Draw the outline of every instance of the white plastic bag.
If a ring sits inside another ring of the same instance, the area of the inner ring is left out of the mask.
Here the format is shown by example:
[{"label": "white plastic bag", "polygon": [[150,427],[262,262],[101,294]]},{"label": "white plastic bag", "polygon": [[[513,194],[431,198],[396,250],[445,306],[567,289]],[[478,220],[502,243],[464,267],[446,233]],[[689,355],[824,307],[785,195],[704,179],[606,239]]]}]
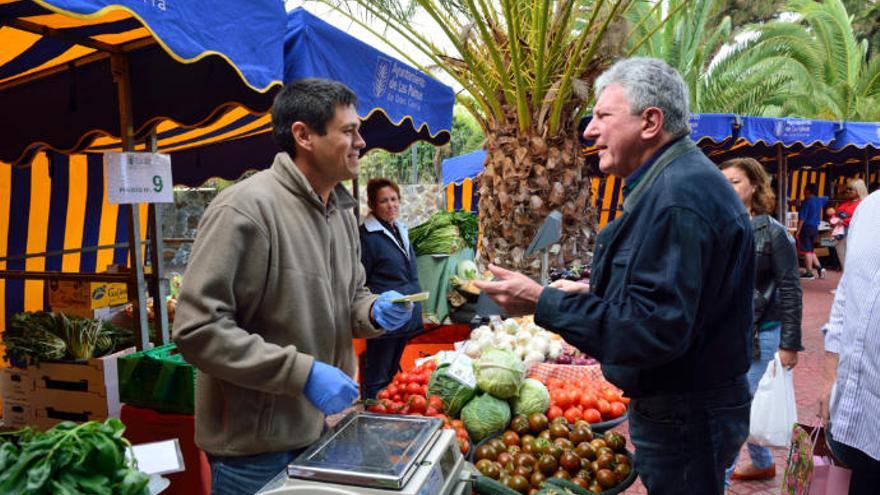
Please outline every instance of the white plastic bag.
[{"label": "white plastic bag", "polygon": [[771,447],[781,447],[788,448],[791,437],[792,426],[797,422],[797,412],[792,371],[782,366],[778,353],[776,353],[774,360],[770,361],[759,383],[752,401],[750,419],[750,434],[748,439],[749,443]]}]

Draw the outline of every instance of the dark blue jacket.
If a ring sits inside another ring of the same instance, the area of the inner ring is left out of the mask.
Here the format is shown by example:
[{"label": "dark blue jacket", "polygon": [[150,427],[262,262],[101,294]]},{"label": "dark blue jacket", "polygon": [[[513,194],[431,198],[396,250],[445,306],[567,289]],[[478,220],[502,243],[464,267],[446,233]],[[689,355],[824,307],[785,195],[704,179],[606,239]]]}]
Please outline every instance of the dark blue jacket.
[{"label": "dark blue jacket", "polygon": [[[391,232],[385,229],[377,219],[370,214],[359,228],[361,244],[361,259],[366,272],[366,284],[375,295],[390,290],[395,290],[405,295],[421,292],[418,276],[414,251],[409,241],[407,228],[397,220],[396,225],[404,242],[404,246],[399,245]],[[423,330],[421,303],[415,303],[411,320],[401,329],[388,334],[388,337],[399,337],[416,333]]]},{"label": "dark blue jacket", "polygon": [[689,138],[683,138],[665,150],[625,200],[621,217],[606,226],[597,237],[593,262],[590,294],[571,294],[547,287],[541,294],[535,317],[537,324],[558,332],[570,343],[601,361],[604,375],[631,397],[664,395],[711,389],[728,384],[747,372],[750,365],[752,305],[755,251],[748,213],[724,177]]}]

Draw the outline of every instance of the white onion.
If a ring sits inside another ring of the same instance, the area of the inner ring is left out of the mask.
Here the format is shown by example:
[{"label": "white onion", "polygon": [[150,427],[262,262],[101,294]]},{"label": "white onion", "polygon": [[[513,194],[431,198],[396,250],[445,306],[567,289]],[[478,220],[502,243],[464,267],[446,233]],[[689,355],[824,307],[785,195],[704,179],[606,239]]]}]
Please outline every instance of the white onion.
[{"label": "white onion", "polygon": [[551,359],[555,359],[563,353],[563,348],[562,343],[557,340],[549,341],[547,352],[547,356]]}]

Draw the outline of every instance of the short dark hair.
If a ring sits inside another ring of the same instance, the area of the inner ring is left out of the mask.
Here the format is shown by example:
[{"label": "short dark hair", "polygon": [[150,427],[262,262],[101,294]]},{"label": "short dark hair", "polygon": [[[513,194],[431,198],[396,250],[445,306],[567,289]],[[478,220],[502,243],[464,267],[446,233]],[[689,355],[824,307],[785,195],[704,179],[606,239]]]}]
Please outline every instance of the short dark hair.
[{"label": "short dark hair", "polygon": [[815,196],[819,195],[818,194],[818,189],[816,184],[814,183],[809,183],[804,186],[804,192],[808,192]]},{"label": "short dark hair", "polygon": [[354,92],[343,83],[331,80],[314,78],[304,78],[292,82],[286,85],[276,96],[271,110],[272,130],[273,137],[276,143],[294,159],[296,152],[295,142],[292,135],[291,126],[298,121],[303,122],[320,135],[324,135],[327,131],[326,126],[333,118],[339,105],[348,106],[357,104],[357,98]]},{"label": "short dark hair", "polygon": [[397,183],[387,178],[372,178],[367,185],[367,190],[368,206],[372,209],[376,202],[378,193],[382,188],[388,187],[392,188],[397,194],[400,199],[400,189]]}]

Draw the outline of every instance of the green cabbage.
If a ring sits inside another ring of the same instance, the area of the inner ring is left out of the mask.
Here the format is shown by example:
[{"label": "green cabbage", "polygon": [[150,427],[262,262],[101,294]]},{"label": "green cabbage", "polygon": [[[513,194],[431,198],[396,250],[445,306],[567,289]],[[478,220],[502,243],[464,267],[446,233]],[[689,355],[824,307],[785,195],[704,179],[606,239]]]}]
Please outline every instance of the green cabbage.
[{"label": "green cabbage", "polygon": [[506,399],[516,396],[523,380],[524,368],[523,362],[511,350],[490,348],[484,351],[478,360],[474,361],[474,371],[478,387],[482,390],[500,399]]},{"label": "green cabbage", "polygon": [[514,415],[528,415],[539,412],[544,413],[549,408],[550,402],[550,398],[549,393],[543,383],[537,380],[529,378],[524,380],[518,395],[511,400]]},{"label": "green cabbage", "polygon": [[427,392],[428,396],[435,395],[439,396],[443,403],[444,413],[450,417],[457,417],[462,407],[475,396],[475,389],[467,386],[447,373],[450,365],[447,363],[439,366],[433,373],[428,383]]},{"label": "green cabbage", "polygon": [[510,408],[507,402],[494,397],[489,394],[482,394],[467,403],[461,411],[461,418],[465,428],[472,439],[477,442],[494,434],[502,432],[507,426],[511,418]]}]

